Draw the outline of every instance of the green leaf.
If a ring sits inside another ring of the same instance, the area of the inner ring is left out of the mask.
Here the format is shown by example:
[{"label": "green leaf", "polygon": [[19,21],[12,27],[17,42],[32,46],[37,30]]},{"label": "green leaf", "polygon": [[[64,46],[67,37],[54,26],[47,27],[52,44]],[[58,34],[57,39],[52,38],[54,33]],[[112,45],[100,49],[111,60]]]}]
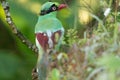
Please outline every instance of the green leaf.
[{"label": "green leaf", "polygon": [[59,70],[55,69],[53,69],[52,72],[51,77],[52,79],[50,80],[59,80],[60,76],[60,74]]}]

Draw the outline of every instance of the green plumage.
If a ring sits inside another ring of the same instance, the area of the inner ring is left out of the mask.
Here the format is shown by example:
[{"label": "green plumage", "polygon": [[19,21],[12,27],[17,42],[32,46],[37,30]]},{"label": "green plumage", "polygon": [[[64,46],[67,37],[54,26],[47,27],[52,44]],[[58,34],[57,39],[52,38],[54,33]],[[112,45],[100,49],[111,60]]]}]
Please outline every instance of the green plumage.
[{"label": "green plumage", "polygon": [[50,13],[44,16],[40,16],[37,23],[35,27],[35,33],[42,32],[47,32],[45,31],[49,30],[53,32],[57,31],[58,30],[62,30],[63,28],[61,23],[56,17],[56,12],[51,12],[53,13]]}]

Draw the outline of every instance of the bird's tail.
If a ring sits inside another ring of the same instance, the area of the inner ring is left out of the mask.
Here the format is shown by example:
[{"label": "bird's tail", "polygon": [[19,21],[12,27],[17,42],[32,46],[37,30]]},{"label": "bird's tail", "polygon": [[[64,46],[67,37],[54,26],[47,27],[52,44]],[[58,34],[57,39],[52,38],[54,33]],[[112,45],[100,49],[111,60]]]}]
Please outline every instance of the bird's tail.
[{"label": "bird's tail", "polygon": [[49,60],[47,58],[47,54],[45,53],[43,54],[41,55],[43,56],[38,56],[42,58],[38,58],[37,70],[38,74],[38,80],[46,80],[48,71],[48,62]]}]

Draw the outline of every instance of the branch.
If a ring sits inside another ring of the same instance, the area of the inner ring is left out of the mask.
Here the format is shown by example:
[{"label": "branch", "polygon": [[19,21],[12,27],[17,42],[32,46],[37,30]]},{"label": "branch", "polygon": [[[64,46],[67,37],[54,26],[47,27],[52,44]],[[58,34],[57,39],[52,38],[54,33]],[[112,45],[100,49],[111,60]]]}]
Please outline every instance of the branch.
[{"label": "branch", "polygon": [[24,44],[27,46],[29,47],[27,48],[29,48],[36,53],[38,53],[38,49],[35,44],[31,43],[31,41],[30,41],[19,31],[14,23],[10,14],[10,9],[9,11],[10,8],[7,1],[5,0],[0,0],[2,4],[2,6],[4,10],[6,18],[6,22],[10,25],[9,26],[12,30],[12,31],[22,42]]}]

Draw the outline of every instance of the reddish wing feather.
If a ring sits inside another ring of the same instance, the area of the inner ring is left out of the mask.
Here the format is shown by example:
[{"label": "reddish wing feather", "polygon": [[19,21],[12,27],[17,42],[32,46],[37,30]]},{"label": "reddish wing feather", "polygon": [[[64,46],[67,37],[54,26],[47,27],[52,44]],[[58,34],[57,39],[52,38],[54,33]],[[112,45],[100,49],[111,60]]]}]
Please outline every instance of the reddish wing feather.
[{"label": "reddish wing feather", "polygon": [[[42,47],[44,50],[45,51],[49,48],[48,39],[48,37],[46,33],[38,33],[37,32],[36,37],[39,43]],[[53,49],[54,47],[58,42],[60,38],[62,32],[61,31],[60,29],[59,31],[57,31],[53,33],[51,38],[53,42]],[[56,41],[55,36],[57,33],[58,35],[58,41]],[[45,35],[44,36],[44,34],[45,34]]]},{"label": "reddish wing feather", "polygon": [[48,37],[43,34],[45,33],[38,33],[37,32],[36,37],[39,43],[42,47],[44,50],[45,52],[48,46]]}]

